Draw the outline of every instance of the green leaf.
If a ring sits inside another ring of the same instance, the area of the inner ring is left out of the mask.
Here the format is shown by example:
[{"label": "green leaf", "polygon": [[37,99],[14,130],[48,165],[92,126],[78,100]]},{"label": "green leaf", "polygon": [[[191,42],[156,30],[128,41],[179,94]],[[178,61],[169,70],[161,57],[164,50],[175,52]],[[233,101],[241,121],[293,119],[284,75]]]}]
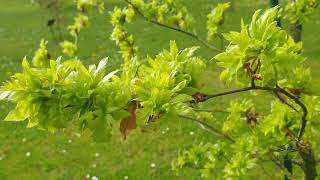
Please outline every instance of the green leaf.
[{"label": "green leaf", "polygon": [[185,80],[181,82],[171,90],[174,92],[178,92],[181,91],[185,86],[186,88],[187,82],[186,80]]},{"label": "green leaf", "polygon": [[185,94],[178,94],[178,95],[172,98],[171,102],[188,102],[193,100],[193,97],[189,95]]},{"label": "green leaf", "polygon": [[98,66],[96,70],[93,75],[95,77],[100,76],[105,73],[107,62],[108,64],[108,58],[104,58],[106,59],[103,59],[100,61]]},{"label": "green leaf", "polygon": [[261,13],[261,10],[256,11],[252,18],[250,25],[245,25],[243,21],[241,23],[241,32],[231,32],[223,35],[226,40],[230,41],[230,45],[226,49],[226,51],[215,56],[219,66],[223,68],[223,70],[220,76],[222,80],[224,80],[229,83],[233,82],[240,86],[249,85],[252,80],[255,80],[256,84],[263,85],[270,85],[275,86],[278,82],[292,77],[289,72],[302,64],[305,58],[301,54],[301,43],[295,43],[286,32],[277,26],[278,10],[277,8],[272,8]]},{"label": "green leaf", "polygon": [[49,54],[47,50],[47,46],[48,42],[44,40],[41,40],[39,49],[36,51],[34,56],[32,60],[33,65],[40,68],[45,68],[49,66]]},{"label": "green leaf", "polygon": [[29,111],[27,106],[21,103],[18,103],[15,109],[9,112],[9,113],[4,120],[5,121],[22,121],[26,120],[29,116]]},{"label": "green leaf", "polygon": [[119,72],[119,70],[114,70],[116,71],[113,71],[108,74],[104,77],[103,78],[101,82],[104,83],[108,82],[115,74]]},{"label": "green leaf", "polygon": [[213,9],[211,11],[207,16],[207,29],[208,33],[207,37],[208,41],[214,41],[217,37],[219,33],[221,27],[224,22],[224,18],[226,11],[230,8],[230,4],[229,2],[227,3],[218,3],[216,7]]}]

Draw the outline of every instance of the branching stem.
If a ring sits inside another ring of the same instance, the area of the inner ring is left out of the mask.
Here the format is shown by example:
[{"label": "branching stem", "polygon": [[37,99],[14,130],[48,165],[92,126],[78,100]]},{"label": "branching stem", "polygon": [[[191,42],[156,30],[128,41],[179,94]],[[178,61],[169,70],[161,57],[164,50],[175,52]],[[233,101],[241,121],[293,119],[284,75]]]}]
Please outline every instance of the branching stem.
[{"label": "branching stem", "polygon": [[[299,142],[302,138],[304,134],[307,122],[307,119],[308,111],[305,105],[299,98],[295,96],[278,86],[274,87],[256,86],[253,81],[252,86],[239,89],[233,90],[215,94],[207,95],[203,95],[204,97],[202,101],[202,102],[213,98],[229,95],[239,93],[248,91],[257,90],[270,91],[276,93],[274,94],[278,94],[280,93],[284,95],[295,102],[298,106],[299,105],[303,112],[303,115],[301,119],[301,126],[300,131],[298,136],[298,140]],[[290,106],[287,104],[289,107],[296,111],[296,109],[291,106]],[[284,100],[280,98],[280,102]]]}]

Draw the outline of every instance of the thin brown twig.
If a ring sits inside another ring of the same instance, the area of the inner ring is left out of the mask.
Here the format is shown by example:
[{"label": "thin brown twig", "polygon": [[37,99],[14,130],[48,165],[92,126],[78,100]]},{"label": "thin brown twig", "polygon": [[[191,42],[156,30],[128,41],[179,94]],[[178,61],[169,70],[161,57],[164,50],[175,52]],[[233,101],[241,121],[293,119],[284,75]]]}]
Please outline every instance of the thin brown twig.
[{"label": "thin brown twig", "polygon": [[205,112],[220,113],[231,113],[229,111],[221,109],[199,109],[193,108],[193,111],[198,112]]},{"label": "thin brown twig", "polygon": [[235,143],[235,139],[234,141],[229,135],[218,129],[205,122],[188,116],[184,115],[177,115],[180,117],[187,120],[191,120],[190,121],[198,123],[203,126],[211,132],[220,136],[228,140],[233,143]]}]

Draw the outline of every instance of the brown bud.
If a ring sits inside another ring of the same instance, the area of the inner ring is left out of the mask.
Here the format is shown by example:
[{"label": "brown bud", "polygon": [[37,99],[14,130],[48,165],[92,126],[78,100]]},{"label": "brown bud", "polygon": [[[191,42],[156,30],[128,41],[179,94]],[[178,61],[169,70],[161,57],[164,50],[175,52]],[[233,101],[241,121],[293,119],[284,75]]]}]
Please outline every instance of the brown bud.
[{"label": "brown bud", "polygon": [[202,102],[205,100],[205,95],[199,92],[196,93],[192,95],[192,96],[194,100],[193,103],[197,103]]},{"label": "brown bud", "polygon": [[260,117],[260,113],[256,112],[255,108],[251,108],[249,109],[245,112],[244,113],[243,115],[246,119],[248,124],[253,125],[257,125],[258,123],[258,118]]}]

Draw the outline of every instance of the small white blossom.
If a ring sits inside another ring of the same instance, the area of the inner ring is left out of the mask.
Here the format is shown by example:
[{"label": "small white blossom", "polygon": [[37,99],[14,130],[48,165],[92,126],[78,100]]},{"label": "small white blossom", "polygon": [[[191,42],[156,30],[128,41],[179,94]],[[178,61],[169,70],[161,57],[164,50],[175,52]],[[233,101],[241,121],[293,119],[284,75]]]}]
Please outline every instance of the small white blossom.
[{"label": "small white blossom", "polygon": [[81,137],[81,134],[79,133],[75,133],[73,134],[77,137]]},{"label": "small white blossom", "polygon": [[69,138],[68,143],[72,143],[72,140],[70,139]]},{"label": "small white blossom", "polygon": [[127,180],[128,180],[128,176],[125,176],[124,179]]},{"label": "small white blossom", "polygon": [[86,179],[89,179],[90,178],[90,174],[87,174],[86,177]]},{"label": "small white blossom", "polygon": [[98,166],[95,164],[93,164],[92,167],[95,168]]},{"label": "small white blossom", "polygon": [[168,127],[167,126],[166,131],[169,131],[171,129]]},{"label": "small white blossom", "polygon": [[165,134],[167,132],[163,131],[162,130],[162,134]]},{"label": "small white blossom", "polygon": [[95,176],[94,176],[90,179],[95,180],[99,180],[99,178]]},{"label": "small white blossom", "polygon": [[99,157],[101,155],[99,153],[95,153],[95,157]]},{"label": "small white blossom", "polygon": [[194,135],[194,132],[192,131],[191,130],[190,135]]},{"label": "small white blossom", "polygon": [[156,166],[156,164],[155,163],[151,163],[150,167],[153,168],[157,167]]},{"label": "small white blossom", "polygon": [[22,141],[25,142],[28,140],[25,138],[24,137]]},{"label": "small white blossom", "polygon": [[0,156],[0,161],[4,159],[4,157],[2,156]]},{"label": "small white blossom", "polygon": [[27,152],[26,155],[28,157],[32,154],[29,152]]},{"label": "small white blossom", "polygon": [[64,149],[61,151],[64,153],[66,153],[66,150]]}]

